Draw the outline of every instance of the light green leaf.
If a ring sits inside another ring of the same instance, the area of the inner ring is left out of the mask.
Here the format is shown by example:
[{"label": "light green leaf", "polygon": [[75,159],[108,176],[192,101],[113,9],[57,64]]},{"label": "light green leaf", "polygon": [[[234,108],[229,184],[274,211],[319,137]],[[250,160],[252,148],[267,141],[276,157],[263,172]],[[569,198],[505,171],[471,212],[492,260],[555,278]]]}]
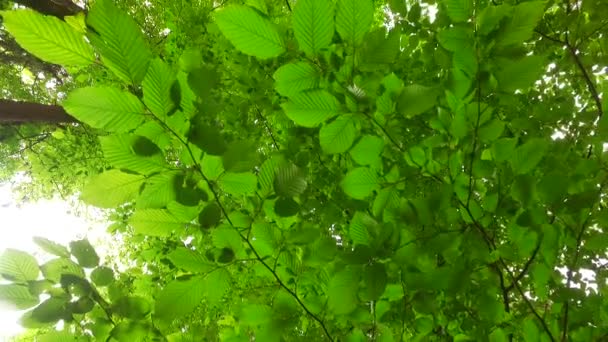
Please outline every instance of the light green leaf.
[{"label": "light green leaf", "polygon": [[172,201],[167,204],[167,210],[178,220],[182,222],[190,222],[194,220],[200,212],[200,208],[197,206],[186,206],[176,201]]},{"label": "light green leaf", "polygon": [[285,52],[285,45],[283,40],[275,25],[267,19],[257,13],[254,9],[240,5],[231,5],[224,8],[215,15],[215,19],[220,30],[229,41],[240,51],[246,54],[262,59],[277,57]]},{"label": "light green leaf", "polygon": [[250,172],[238,173],[226,172],[219,178],[218,183],[221,189],[227,193],[235,196],[250,195],[254,193],[256,189],[257,185],[257,178],[254,174]]},{"label": "light green leaf", "polygon": [[143,97],[143,102],[154,115],[162,120],[176,106],[172,100],[171,89],[177,79],[169,66],[159,58],[155,58],[150,64],[146,75],[142,83]]},{"label": "light green leaf", "polygon": [[202,159],[201,168],[203,173],[207,179],[214,181],[217,180],[224,171],[223,163],[222,161],[222,157],[210,155],[211,154],[205,154]]},{"label": "light green leaf", "polygon": [[502,68],[495,75],[498,82],[499,86],[502,91],[511,93],[519,89],[521,90],[525,90],[533,86],[536,80],[540,79],[545,69],[545,57],[533,55],[531,56],[527,56],[520,60],[507,62],[503,63]]},{"label": "light green leaf", "polygon": [[378,178],[376,173],[367,167],[359,167],[349,171],[341,182],[341,186],[345,193],[349,196],[356,199],[363,199],[372,194],[378,185]]},{"label": "light green leaf", "polygon": [[171,143],[171,139],[168,132],[158,123],[154,121],[148,121],[138,127],[134,132],[135,135],[142,136],[150,140],[160,148],[164,151]]},{"label": "light green leaf", "polygon": [[87,66],[94,62],[95,58],[92,47],[86,42],[82,33],[77,31],[67,23],[55,17],[43,15],[32,10],[25,9],[21,10],[6,11],[2,12],[3,22],[4,27],[25,50],[44,61],[65,66]]},{"label": "light green leaf", "polygon": [[36,280],[40,271],[36,259],[28,253],[14,249],[7,248],[0,257],[0,276],[5,279],[12,280],[18,282]]},{"label": "light green leaf", "polygon": [[368,165],[376,163],[380,159],[380,155],[381,155],[384,148],[384,143],[383,139],[373,135],[364,135],[355,145],[349,152],[351,156],[355,162],[361,165]]},{"label": "light green leaf", "polygon": [[261,256],[270,256],[274,255],[277,249],[277,243],[273,226],[267,223],[253,223],[251,231],[251,243],[255,248]]},{"label": "light green leaf", "polygon": [[312,91],[302,92],[292,97],[290,102],[283,104],[283,108],[287,116],[297,124],[306,127],[315,127],[327,120],[337,115],[340,112],[338,100],[331,94],[324,90],[314,90]]},{"label": "light green leaf", "polygon": [[163,172],[152,176],[146,180],[145,185],[140,195],[137,199],[136,206],[141,209],[150,208],[163,208],[170,202],[176,199],[176,180],[179,173],[175,172]]},{"label": "light green leaf", "polygon": [[184,229],[186,223],[173,216],[169,211],[162,209],[143,209],[141,210],[136,210],[129,220],[129,224],[133,227],[136,234],[161,237],[167,237],[174,231],[179,231]]},{"label": "light green leaf", "polygon": [[33,241],[43,250],[48,253],[61,257],[70,257],[70,253],[66,247],[50,240],[42,237],[33,237]]},{"label": "light green leaf", "polygon": [[306,179],[297,166],[291,163],[284,163],[276,169],[274,181],[274,188],[276,193],[281,196],[290,197],[294,197],[303,193],[307,187],[307,183]]},{"label": "light green leaf", "polygon": [[446,9],[448,15],[452,21],[458,23],[467,21],[471,17],[473,8],[473,0],[442,0],[441,2],[445,5]]},{"label": "light green leaf", "polygon": [[358,303],[357,293],[359,280],[359,276],[355,270],[350,268],[346,268],[334,274],[329,284],[328,293],[328,305],[330,310],[339,315],[344,315],[350,313],[357,307]]},{"label": "light green leaf", "polygon": [[156,298],[154,313],[156,318],[169,323],[176,319],[179,319],[193,312],[201,303],[204,298],[205,293],[207,289],[204,277],[200,276],[196,276],[186,280],[174,280],[162,289]]},{"label": "light green leaf", "polygon": [[229,272],[224,268],[215,271],[209,274],[205,279],[205,285],[207,290],[205,294],[205,298],[207,299],[207,304],[214,306],[218,306],[221,302],[224,296],[229,289],[231,277]]},{"label": "light green leaf", "polygon": [[152,54],[139,27],[130,15],[120,10],[114,5],[113,0],[96,0],[87,15],[87,24],[93,28],[96,33],[90,32],[88,38],[100,53],[104,63],[114,74],[124,81],[133,84],[139,84],[145,77]]},{"label": "light green leaf", "polygon": [[540,341],[540,333],[538,328],[534,321],[535,320],[530,317],[528,318],[523,320],[522,332],[523,332],[525,342],[533,342]]},{"label": "light green leaf", "polygon": [[337,4],[336,19],[336,29],[343,41],[347,42],[351,47],[355,47],[361,44],[366,33],[370,30],[373,19],[374,5],[371,0],[338,0]]},{"label": "light green leaf", "polygon": [[546,139],[538,138],[532,138],[522,145],[518,147],[515,151],[514,157],[510,160],[513,171],[517,174],[524,174],[533,170],[543,158],[549,148],[549,143]]},{"label": "light green leaf", "polygon": [[116,168],[124,169],[142,174],[149,175],[153,173],[160,172],[164,170],[166,166],[166,162],[159,148],[147,138],[130,134],[118,134],[114,135],[103,136],[99,138],[100,143],[104,156],[109,164]]},{"label": "light green leaf", "polygon": [[280,165],[283,165],[285,162],[283,155],[273,155],[262,163],[258,177],[261,193],[264,195],[269,194],[273,190],[274,186],[275,175]]},{"label": "light green leaf", "polygon": [[202,273],[210,271],[214,267],[208,261],[200,252],[196,251],[183,247],[179,247],[167,255],[168,259],[177,267],[186,271],[196,273]]},{"label": "light green leaf", "polygon": [[3,307],[7,307],[10,309],[24,310],[33,307],[39,303],[39,299],[30,293],[27,286],[20,285],[14,284],[0,284],[0,303]]},{"label": "light green leaf", "polygon": [[528,40],[532,37],[534,30],[544,13],[545,3],[541,1],[533,1],[531,2],[523,2],[513,7],[513,8],[510,20],[501,29],[497,41],[497,45],[505,46],[506,45],[518,44]]},{"label": "light green leaf", "polygon": [[438,94],[437,89],[420,85],[410,85],[405,87],[404,87],[398,99],[398,110],[407,117],[415,116],[423,113],[435,106]]},{"label": "light green leaf", "polygon": [[144,176],[135,174],[125,173],[117,169],[113,169],[104,172],[92,178],[84,188],[80,196],[81,200],[89,204],[102,208],[113,208],[120,205],[135,199],[144,180]]},{"label": "light green leaf", "polygon": [[293,63],[286,64],[277,69],[273,75],[275,82],[275,88],[279,94],[289,97],[293,96],[302,91],[317,88],[319,84],[319,73],[313,66],[305,62],[299,62]]},{"label": "light green leaf", "polygon": [[334,29],[333,2],[324,0],[298,0],[293,10],[293,28],[295,37],[298,42],[300,50],[304,52],[308,55],[314,55],[323,49],[329,46],[332,40]]},{"label": "light green leaf", "polygon": [[319,135],[320,145],[323,151],[328,154],[345,153],[352,145],[357,136],[358,132],[353,115],[341,115],[332,122],[323,126],[320,130]]},{"label": "light green leaf", "polygon": [[484,35],[486,35],[493,31],[504,17],[508,16],[511,11],[512,7],[508,5],[502,4],[497,6],[488,6],[481,10],[480,14],[477,16],[478,28],[478,32]]},{"label": "light green leaf", "polygon": [[138,98],[129,93],[121,91],[115,88],[105,87],[85,87],[72,91],[62,105],[66,112],[78,120],[92,127],[106,130],[112,132],[128,132],[138,127],[144,120],[145,110],[143,105]]}]

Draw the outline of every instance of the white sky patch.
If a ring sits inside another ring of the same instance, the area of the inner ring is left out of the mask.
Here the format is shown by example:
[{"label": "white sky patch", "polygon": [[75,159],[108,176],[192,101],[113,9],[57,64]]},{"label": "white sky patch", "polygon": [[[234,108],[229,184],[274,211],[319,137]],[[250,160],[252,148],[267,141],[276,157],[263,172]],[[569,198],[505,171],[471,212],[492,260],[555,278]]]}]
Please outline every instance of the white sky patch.
[{"label": "white sky patch", "polygon": [[[13,199],[11,184],[0,184],[0,255],[8,248],[16,249],[31,253],[41,264],[55,257],[42,251],[31,239],[35,236],[41,236],[66,246],[70,241],[84,238],[88,238],[100,256],[102,263],[109,249],[110,236],[105,232],[105,224],[93,220],[94,217],[99,217],[99,213],[86,209],[89,218],[80,217],[72,214],[73,210],[69,203],[58,199],[48,200],[42,200],[37,202],[20,204]],[[16,311],[0,303],[0,342],[25,330],[18,324],[18,320],[24,311]]]}]

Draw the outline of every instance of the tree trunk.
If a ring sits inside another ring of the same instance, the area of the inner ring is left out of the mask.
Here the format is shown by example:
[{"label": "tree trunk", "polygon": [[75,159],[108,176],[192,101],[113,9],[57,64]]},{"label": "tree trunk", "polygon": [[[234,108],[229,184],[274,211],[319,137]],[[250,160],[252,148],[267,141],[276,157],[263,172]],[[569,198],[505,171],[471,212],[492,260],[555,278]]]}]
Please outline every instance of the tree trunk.
[{"label": "tree trunk", "polygon": [[70,0],[12,0],[16,3],[24,6],[43,14],[57,17],[63,19],[63,17],[68,16],[74,15],[80,12],[84,11],[84,9],[80,7]]},{"label": "tree trunk", "polygon": [[55,105],[47,105],[35,103],[6,100],[0,100],[0,124],[7,123],[57,123],[78,122],[75,119],[67,114],[62,107]]}]

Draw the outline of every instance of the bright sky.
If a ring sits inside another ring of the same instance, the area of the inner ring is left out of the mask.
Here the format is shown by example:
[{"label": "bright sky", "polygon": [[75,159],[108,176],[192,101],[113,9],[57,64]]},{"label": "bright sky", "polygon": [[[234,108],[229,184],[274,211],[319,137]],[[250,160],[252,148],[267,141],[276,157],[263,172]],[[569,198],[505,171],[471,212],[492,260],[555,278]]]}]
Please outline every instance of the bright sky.
[{"label": "bright sky", "polygon": [[[72,209],[68,203],[59,199],[51,200],[45,200],[34,203],[26,203],[19,206],[13,198],[10,184],[0,184],[0,255],[7,248],[17,249],[28,252],[36,257],[39,262],[49,260],[53,257],[40,250],[32,241],[33,236],[41,236],[67,246],[70,241],[87,237],[95,247],[99,246],[98,241],[108,241],[105,232],[105,224],[71,214]],[[23,330],[17,322],[21,314],[4,306],[0,302],[0,341],[5,341],[9,336],[14,336]],[[103,261],[104,250],[97,250]],[[95,217],[95,211],[91,215]],[[90,215],[91,210],[87,210]]]}]

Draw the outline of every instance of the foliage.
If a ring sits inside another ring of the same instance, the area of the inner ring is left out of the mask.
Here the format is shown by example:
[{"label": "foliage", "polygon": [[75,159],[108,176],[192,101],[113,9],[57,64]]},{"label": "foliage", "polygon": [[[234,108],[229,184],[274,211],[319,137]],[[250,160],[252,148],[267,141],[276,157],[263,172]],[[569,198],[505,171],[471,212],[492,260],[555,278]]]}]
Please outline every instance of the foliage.
[{"label": "foliage", "polygon": [[[196,7],[198,26],[180,25],[162,52],[152,48],[133,19],[108,0],[96,0],[81,26],[60,26],[71,34],[54,38],[55,50],[29,48],[53,34],[45,25],[59,25],[23,9],[4,13],[17,23],[22,15],[32,27],[7,30],[27,49],[42,59],[74,64],[74,36],[80,51],[95,50],[95,67],[107,67],[107,80],[71,91],[62,106],[83,124],[100,130],[99,145],[110,168],[92,178],[82,191],[81,200],[103,208],[115,208],[112,230],[127,235],[134,244],[125,256],[134,266],[112,279],[87,241],[72,243],[69,252],[46,241],[43,248],[62,256],[40,268],[32,257],[13,250],[0,257],[0,272],[9,282],[2,294],[18,308],[31,308],[23,318],[28,327],[46,326],[61,319],[70,324],[60,333],[98,340],[342,341],[389,340],[591,341],[605,339],[608,333],[606,266],[606,151],[608,122],[604,113],[606,26],[606,2],[528,1],[441,0],[434,21],[428,16],[429,5],[413,1],[338,0],[335,4],[317,0],[298,0],[291,15],[291,2],[250,0],[242,4]],[[594,271],[593,289],[581,276],[582,269]],[[37,293],[48,293],[51,298],[38,305]],[[97,267],[88,277],[82,268]],[[39,267],[47,281],[37,279]]]}]

